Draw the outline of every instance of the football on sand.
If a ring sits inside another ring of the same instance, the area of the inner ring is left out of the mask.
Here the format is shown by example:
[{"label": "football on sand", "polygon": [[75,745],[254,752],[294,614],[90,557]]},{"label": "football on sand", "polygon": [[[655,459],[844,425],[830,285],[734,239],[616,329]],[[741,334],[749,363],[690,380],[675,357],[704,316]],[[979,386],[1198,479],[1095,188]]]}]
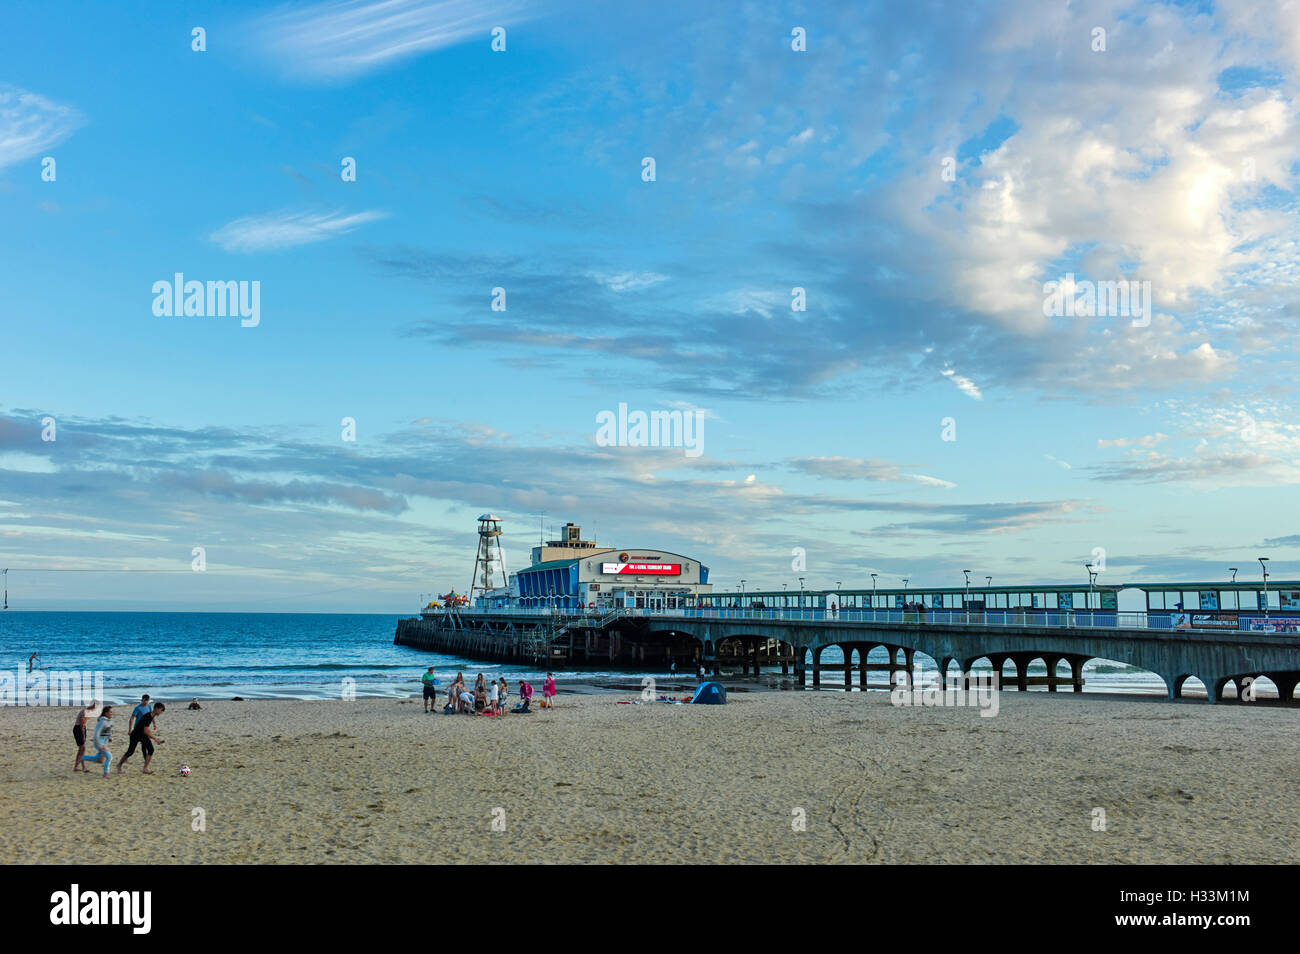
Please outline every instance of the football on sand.
[{"label": "football on sand", "polygon": [[185,777],[189,776],[191,773],[191,768],[187,765],[182,765],[179,770],[179,775]]}]

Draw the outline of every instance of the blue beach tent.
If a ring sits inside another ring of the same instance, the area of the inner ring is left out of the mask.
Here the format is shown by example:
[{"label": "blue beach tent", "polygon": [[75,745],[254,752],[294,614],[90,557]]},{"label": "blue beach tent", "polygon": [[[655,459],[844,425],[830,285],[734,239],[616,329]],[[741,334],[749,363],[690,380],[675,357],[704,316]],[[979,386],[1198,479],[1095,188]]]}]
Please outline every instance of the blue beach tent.
[{"label": "blue beach tent", "polygon": [[726,689],[718,682],[706,682],[699,686],[692,700],[692,704],[700,704],[717,705],[726,704]]}]

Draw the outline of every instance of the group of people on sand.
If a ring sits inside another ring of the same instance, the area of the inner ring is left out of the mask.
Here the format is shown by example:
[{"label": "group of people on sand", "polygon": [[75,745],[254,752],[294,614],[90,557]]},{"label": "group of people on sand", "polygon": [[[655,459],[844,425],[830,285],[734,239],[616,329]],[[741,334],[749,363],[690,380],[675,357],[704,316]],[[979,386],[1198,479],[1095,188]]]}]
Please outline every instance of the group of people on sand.
[{"label": "group of people on sand", "polygon": [[[477,677],[473,690],[469,690],[463,673],[458,672],[449,687],[443,712],[449,714],[490,715],[505,715],[510,693],[508,682],[503,676],[495,681],[487,679],[480,673]],[[425,713],[437,711],[437,680],[434,667],[430,666],[422,677],[424,706]],[[518,680],[519,701],[511,711],[517,713],[531,713],[531,704],[535,691],[533,686],[525,680]],[[542,707],[551,708],[556,691],[553,675],[548,672],[542,688]]]},{"label": "group of people on sand", "polygon": [[[93,700],[79,711],[74,722],[73,736],[78,748],[74,764],[74,772],[91,772],[85,763],[94,762],[102,765],[102,777],[108,777],[113,757],[110,747],[112,742],[114,709],[113,705],[101,706],[98,700]],[[127,731],[129,743],[128,749],[119,762],[117,772],[121,774],[127,761],[139,749],[143,755],[143,774],[153,774],[149,767],[155,751],[154,743],[163,744],[164,740],[158,734],[158,718],[167,708],[162,702],[151,703],[149,694],[143,694],[140,703],[133,708],[128,719]],[[86,755],[86,725],[97,716],[90,742],[96,754]]]}]

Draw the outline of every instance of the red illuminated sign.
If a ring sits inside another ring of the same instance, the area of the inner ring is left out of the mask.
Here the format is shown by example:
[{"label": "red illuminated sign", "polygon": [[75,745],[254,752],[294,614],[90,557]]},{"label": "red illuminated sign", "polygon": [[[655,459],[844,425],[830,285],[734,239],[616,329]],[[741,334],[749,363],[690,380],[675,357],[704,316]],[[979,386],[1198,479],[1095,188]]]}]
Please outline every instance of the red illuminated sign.
[{"label": "red illuminated sign", "polygon": [[681,575],[681,564],[639,563],[602,563],[602,573],[617,575]]}]

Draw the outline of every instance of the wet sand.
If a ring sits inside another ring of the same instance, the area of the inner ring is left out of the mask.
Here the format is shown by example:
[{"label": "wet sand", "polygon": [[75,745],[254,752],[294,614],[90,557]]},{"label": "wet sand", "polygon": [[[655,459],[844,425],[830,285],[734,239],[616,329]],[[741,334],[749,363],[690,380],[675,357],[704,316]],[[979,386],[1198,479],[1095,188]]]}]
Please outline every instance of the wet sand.
[{"label": "wet sand", "polygon": [[[420,700],[206,702],[200,713],[169,702],[153,776],[143,776],[138,752],[124,776],[73,775],[72,709],[0,708],[6,756],[0,768],[0,863],[300,863],[813,862],[1293,863],[1300,833],[1292,770],[1300,753],[1300,708],[1037,693],[1003,693],[996,717],[981,717],[977,708],[897,708],[886,693],[804,692],[732,693],[727,707],[617,704],[637,693],[561,694],[558,709],[497,718],[425,715]],[[125,753],[127,708],[115,717],[114,758]],[[1095,831],[1096,809],[1105,811],[1105,831]]]}]

